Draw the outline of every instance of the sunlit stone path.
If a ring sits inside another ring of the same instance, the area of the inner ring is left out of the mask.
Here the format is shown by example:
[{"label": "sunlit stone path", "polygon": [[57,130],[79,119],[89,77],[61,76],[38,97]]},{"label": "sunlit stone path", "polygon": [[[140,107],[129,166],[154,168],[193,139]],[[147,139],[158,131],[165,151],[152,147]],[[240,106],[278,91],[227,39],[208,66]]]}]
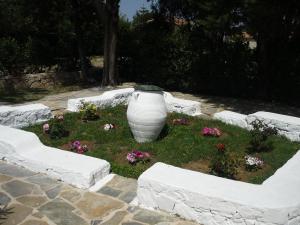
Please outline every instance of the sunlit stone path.
[{"label": "sunlit stone path", "polygon": [[97,192],[91,192],[73,187],[59,181],[54,180],[42,174],[32,172],[23,168],[0,161],[0,203],[1,207],[6,206],[5,210],[6,215],[0,215],[0,224],[7,225],[103,225],[140,225],[144,224],[155,225],[193,225],[194,223],[189,222],[162,212],[155,212],[128,205],[135,198],[137,184],[136,180],[122,177],[117,175],[108,183]]}]

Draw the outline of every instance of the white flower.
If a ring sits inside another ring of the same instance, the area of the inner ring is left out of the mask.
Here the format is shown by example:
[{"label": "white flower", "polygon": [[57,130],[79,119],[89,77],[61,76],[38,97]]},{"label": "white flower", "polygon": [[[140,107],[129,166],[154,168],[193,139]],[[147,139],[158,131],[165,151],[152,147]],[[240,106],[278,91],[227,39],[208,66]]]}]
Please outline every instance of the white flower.
[{"label": "white flower", "polygon": [[111,129],[111,125],[109,124],[105,124],[103,129],[106,131],[109,131]]},{"label": "white flower", "polygon": [[246,165],[251,166],[260,167],[264,164],[263,160],[262,160],[257,157],[252,156],[248,155],[245,156]]}]

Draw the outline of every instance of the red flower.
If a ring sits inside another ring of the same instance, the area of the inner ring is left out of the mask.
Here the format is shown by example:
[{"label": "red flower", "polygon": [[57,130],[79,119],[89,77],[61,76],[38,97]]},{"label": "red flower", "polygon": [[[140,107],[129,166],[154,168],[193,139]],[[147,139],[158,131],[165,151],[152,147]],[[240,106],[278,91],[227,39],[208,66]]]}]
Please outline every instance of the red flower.
[{"label": "red flower", "polygon": [[220,143],[216,145],[217,150],[222,153],[225,152],[225,144]]}]

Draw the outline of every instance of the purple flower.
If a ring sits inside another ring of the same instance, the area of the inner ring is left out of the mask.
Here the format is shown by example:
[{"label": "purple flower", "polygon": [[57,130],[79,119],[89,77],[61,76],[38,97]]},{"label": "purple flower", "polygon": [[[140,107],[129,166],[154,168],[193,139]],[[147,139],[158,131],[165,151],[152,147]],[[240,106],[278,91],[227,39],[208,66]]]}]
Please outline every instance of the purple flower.
[{"label": "purple flower", "polygon": [[126,159],[127,157],[127,160],[131,163],[135,163],[136,162],[136,158],[134,154],[132,153],[128,153]]},{"label": "purple flower", "polygon": [[80,141],[76,140],[77,141],[72,142],[72,148],[75,149],[77,149],[80,145],[81,147],[81,145]]}]

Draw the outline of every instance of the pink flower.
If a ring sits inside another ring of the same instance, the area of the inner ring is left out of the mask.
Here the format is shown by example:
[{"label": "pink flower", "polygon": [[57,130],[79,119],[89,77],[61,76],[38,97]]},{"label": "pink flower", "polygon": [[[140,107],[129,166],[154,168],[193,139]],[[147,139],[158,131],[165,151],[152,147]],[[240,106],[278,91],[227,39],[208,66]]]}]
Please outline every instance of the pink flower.
[{"label": "pink flower", "polygon": [[126,159],[127,157],[127,160],[131,163],[135,163],[136,161],[135,155],[132,153],[128,153]]},{"label": "pink flower", "polygon": [[202,133],[205,137],[206,136],[211,134],[211,128],[205,127],[202,129]]},{"label": "pink flower", "polygon": [[144,157],[146,158],[150,158],[151,157],[150,153],[146,152],[144,152]]},{"label": "pink flower", "polygon": [[221,131],[217,128],[212,128],[204,127],[202,130],[202,135],[207,136],[213,136],[217,137],[221,136]]},{"label": "pink flower", "polygon": [[77,150],[77,153],[82,154],[84,153],[84,148],[83,150],[82,146],[78,146],[76,150]]},{"label": "pink flower", "polygon": [[218,137],[221,136],[221,131],[217,128],[213,128],[213,135]]},{"label": "pink flower", "polygon": [[43,125],[43,131],[44,133],[48,133],[50,129],[50,125],[47,123]]},{"label": "pink flower", "polygon": [[135,157],[140,159],[144,158],[144,156],[143,152],[135,150],[133,150],[133,152],[131,153],[133,153]]}]

